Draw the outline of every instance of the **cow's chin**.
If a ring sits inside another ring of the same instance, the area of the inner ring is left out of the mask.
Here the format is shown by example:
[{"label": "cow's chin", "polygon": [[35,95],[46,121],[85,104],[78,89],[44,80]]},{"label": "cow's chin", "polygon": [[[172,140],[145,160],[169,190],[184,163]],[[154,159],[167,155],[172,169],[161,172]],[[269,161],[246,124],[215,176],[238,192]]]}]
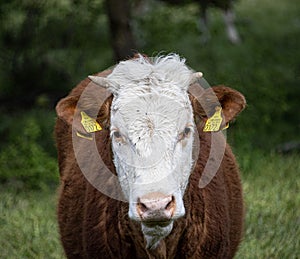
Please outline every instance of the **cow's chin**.
[{"label": "cow's chin", "polygon": [[147,242],[146,247],[148,249],[155,249],[159,245],[160,241],[171,233],[173,226],[173,222],[171,219],[170,221],[162,223],[150,224],[141,222],[142,229],[146,242]]}]

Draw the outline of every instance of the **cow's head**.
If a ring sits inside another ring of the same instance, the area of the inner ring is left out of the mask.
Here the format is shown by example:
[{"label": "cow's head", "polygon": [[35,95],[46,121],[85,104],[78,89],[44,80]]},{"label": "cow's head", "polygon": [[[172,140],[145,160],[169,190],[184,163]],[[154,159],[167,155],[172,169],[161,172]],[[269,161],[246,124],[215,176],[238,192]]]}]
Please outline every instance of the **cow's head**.
[{"label": "cow's head", "polygon": [[192,152],[194,133],[195,128],[192,108],[188,93],[188,88],[193,77],[193,73],[178,56],[173,55],[151,61],[142,57],[122,62],[114,68],[113,72],[107,78],[97,77],[89,77],[96,83],[107,88],[113,93],[114,97],[111,107],[111,128],[112,147],[114,155],[114,162],[122,189],[129,202],[129,218],[142,222],[142,230],[146,238],[148,247],[155,247],[159,241],[171,232],[174,220],[184,215],[183,195],[187,184],[193,162],[192,157]]},{"label": "cow's head", "polygon": [[[163,238],[171,233],[174,220],[185,215],[185,208],[183,202],[183,197],[193,165],[193,148],[195,128],[195,112],[204,120],[207,115],[205,111],[210,109],[209,104],[207,108],[189,95],[189,90],[196,77],[201,77],[201,73],[193,73],[177,55],[170,55],[165,57],[157,58],[151,61],[141,56],[137,58],[119,63],[107,77],[90,76],[90,79],[96,84],[108,89],[113,95],[110,111],[110,132],[114,157],[114,162],[121,188],[129,203],[129,218],[141,222],[142,231],[146,239],[148,248],[155,248]],[[214,96],[220,100],[225,118],[225,123],[232,119],[244,107],[245,103],[243,96],[237,92],[223,87]],[[211,94],[206,94],[203,88],[202,101],[206,103],[214,102]],[[61,103],[57,109],[58,113],[65,108]]]},{"label": "cow's head", "polygon": [[156,247],[160,240],[165,237],[171,232],[174,220],[185,214],[183,198],[193,163],[192,154],[195,128],[193,111],[188,92],[188,88],[195,79],[195,76],[201,77],[201,73],[193,73],[178,56],[172,55],[157,59],[152,62],[142,57],[120,63],[107,78],[97,77],[89,77],[96,83],[109,89],[113,93],[114,97],[111,107],[111,129],[112,145],[114,156],[114,162],[122,189],[129,202],[129,217],[134,220],[140,221],[148,247]]}]

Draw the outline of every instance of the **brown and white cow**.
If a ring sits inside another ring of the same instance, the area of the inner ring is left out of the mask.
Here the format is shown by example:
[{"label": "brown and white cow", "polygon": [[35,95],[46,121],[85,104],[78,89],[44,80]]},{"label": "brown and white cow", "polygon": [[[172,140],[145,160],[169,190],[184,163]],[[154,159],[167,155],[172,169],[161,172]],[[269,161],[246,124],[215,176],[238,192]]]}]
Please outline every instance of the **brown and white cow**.
[{"label": "brown and white cow", "polygon": [[240,93],[227,87],[221,86],[205,89],[199,85],[201,73],[194,73],[177,54],[167,56],[150,59],[140,56],[134,59],[121,62],[113,69],[99,73],[84,80],[72,90],[70,94],[59,102],[56,108],[58,117],[55,129],[60,173],[60,195],[58,209],[58,218],[62,243],[68,258],[233,258],[240,242],[244,217],[242,191],[238,167],[233,154],[221,130],[245,107],[245,99]]}]

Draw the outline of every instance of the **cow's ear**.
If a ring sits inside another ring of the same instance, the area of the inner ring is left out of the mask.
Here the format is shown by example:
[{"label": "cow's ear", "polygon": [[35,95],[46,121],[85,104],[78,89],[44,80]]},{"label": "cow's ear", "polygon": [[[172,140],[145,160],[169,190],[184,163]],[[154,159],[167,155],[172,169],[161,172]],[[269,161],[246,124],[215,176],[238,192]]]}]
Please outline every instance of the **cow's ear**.
[{"label": "cow's ear", "polygon": [[87,86],[83,85],[82,89],[75,88],[70,95],[64,98],[59,101],[56,107],[56,112],[59,118],[66,122],[70,126],[77,131],[81,133],[90,133],[96,131],[100,128],[109,128],[110,120],[110,108],[112,100],[112,95],[109,91],[104,88],[100,87],[93,83],[91,83]]},{"label": "cow's ear", "polygon": [[223,120],[222,125],[225,125],[231,121],[244,109],[246,105],[246,101],[243,95],[239,92],[230,88],[220,85],[222,86],[215,86],[211,88],[205,89],[193,86],[191,86],[189,90],[190,94],[190,98],[193,108],[194,113],[196,118],[200,118],[200,120],[207,120],[207,118],[211,117],[216,113],[217,107],[221,106],[222,110],[222,114]]},{"label": "cow's ear", "polygon": [[225,118],[226,123],[227,123],[233,120],[246,106],[246,102],[245,98],[241,93],[236,90],[220,85],[222,86],[216,86],[212,87],[212,88],[220,103],[222,107],[223,114]]},{"label": "cow's ear", "polygon": [[80,124],[80,119],[78,115],[78,113],[76,113],[76,108],[78,100],[78,97],[72,96],[68,96],[60,100],[56,106],[56,111],[58,118],[62,119],[64,121],[70,126],[74,128],[78,131],[82,132],[83,128]]}]

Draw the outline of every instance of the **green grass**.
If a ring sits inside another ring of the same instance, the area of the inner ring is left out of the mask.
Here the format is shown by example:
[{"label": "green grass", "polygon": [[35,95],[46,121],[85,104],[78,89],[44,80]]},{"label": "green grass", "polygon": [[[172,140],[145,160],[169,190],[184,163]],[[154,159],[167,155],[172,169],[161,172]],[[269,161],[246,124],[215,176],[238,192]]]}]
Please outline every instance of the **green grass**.
[{"label": "green grass", "polygon": [[267,155],[257,154],[251,158],[249,157],[241,158],[241,165],[245,167],[243,175],[243,179],[246,207],[246,222],[245,237],[238,254],[236,258],[299,258],[300,244],[300,197],[299,193],[300,189],[300,180],[299,176],[300,168],[300,156],[298,155],[284,157],[273,154]]},{"label": "green grass", "polygon": [[1,188],[0,194],[1,198],[0,203],[0,245],[1,249],[0,258],[63,258],[63,252],[58,237],[58,231],[56,221],[55,207],[56,201],[56,193],[55,189],[51,191],[27,191],[17,192],[13,189]]}]

